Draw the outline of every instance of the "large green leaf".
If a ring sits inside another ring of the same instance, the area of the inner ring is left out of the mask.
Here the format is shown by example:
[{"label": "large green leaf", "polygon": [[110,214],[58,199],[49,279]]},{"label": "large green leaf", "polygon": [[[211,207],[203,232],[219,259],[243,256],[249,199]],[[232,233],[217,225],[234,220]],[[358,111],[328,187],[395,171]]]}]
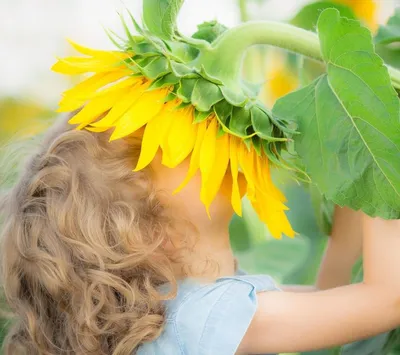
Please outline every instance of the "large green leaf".
[{"label": "large green leaf", "polygon": [[378,43],[383,44],[387,44],[395,42],[400,42],[400,8],[397,8],[394,15],[390,18],[385,26],[380,26],[376,36],[375,38],[375,42]]},{"label": "large green leaf", "polygon": [[185,0],[143,0],[143,16],[144,22],[147,28],[155,35],[162,39],[167,40],[172,40],[176,31],[176,20],[180,9],[184,1]]},{"label": "large green leaf", "polygon": [[387,70],[380,57],[375,54],[370,32],[356,21],[340,17],[336,9],[328,9],[323,11],[318,22],[318,29],[323,57],[327,65],[327,75],[323,75],[307,87],[284,97],[277,102],[273,110],[274,115],[280,118],[295,121],[301,134],[294,137],[296,150],[302,159],[305,167],[313,181],[327,198],[340,205],[346,205],[354,209],[361,209],[369,215],[378,215],[385,218],[400,218],[400,137],[399,102],[396,93],[392,87]]},{"label": "large green leaf", "polygon": [[317,223],[321,232],[325,235],[330,235],[333,221],[334,205],[331,201],[328,201],[325,197],[318,189],[316,185],[310,183],[309,188],[309,192]]},{"label": "large green leaf", "polygon": [[356,19],[355,15],[352,9],[348,6],[338,3],[334,1],[318,1],[307,5],[302,8],[289,23],[299,27],[309,30],[315,31],[319,15],[320,15],[323,10],[330,8],[335,8],[339,11],[341,15],[350,19]]}]

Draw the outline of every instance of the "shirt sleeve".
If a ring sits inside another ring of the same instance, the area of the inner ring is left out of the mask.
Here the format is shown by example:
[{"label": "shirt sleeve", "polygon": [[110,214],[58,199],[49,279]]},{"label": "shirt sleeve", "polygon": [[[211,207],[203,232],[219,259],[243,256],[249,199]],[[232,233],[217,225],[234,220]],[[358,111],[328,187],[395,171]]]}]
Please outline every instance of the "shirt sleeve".
[{"label": "shirt sleeve", "polygon": [[242,340],[255,314],[257,307],[256,292],[279,290],[271,278],[263,276],[234,277],[221,279],[216,283],[201,289],[183,304],[177,318],[177,327],[185,354],[196,355],[208,355],[212,354],[225,355],[234,355]]}]

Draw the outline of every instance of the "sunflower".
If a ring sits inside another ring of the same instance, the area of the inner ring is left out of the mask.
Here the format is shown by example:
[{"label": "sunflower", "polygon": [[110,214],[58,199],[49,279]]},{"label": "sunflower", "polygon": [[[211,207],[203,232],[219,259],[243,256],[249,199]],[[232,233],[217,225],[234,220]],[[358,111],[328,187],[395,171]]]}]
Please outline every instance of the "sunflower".
[{"label": "sunflower", "polygon": [[368,27],[372,30],[376,30],[378,26],[377,19],[378,2],[375,0],[335,0],[339,3],[349,6],[354,12],[357,17],[358,18],[365,22]]},{"label": "sunflower", "polygon": [[[150,164],[158,151],[162,152],[162,164],[173,169],[186,159],[190,159],[188,175],[176,189],[177,194],[199,171],[201,175],[201,189],[200,198],[209,215],[210,206],[219,191],[228,191],[232,206],[237,215],[242,216],[241,198],[246,194],[260,219],[266,223],[272,236],[280,238],[282,233],[293,238],[294,233],[286,216],[285,198],[272,181],[270,169],[270,160],[279,161],[275,158],[281,144],[287,140],[282,132],[268,120],[260,123],[266,113],[254,103],[245,107],[235,107],[227,102],[221,93],[214,90],[215,84],[196,74],[179,78],[177,70],[171,71],[171,66],[182,71],[183,67],[165,60],[165,52],[157,51],[157,55],[148,55],[156,52],[153,47],[155,41],[147,41],[142,38],[134,42],[136,46],[126,46],[123,51],[104,51],[87,48],[70,41],[71,45],[83,56],[62,58],[51,68],[56,72],[69,75],[90,74],[88,78],[64,93],[59,106],[59,112],[69,112],[82,108],[68,121],[79,129],[100,132],[111,130],[110,141],[121,139],[136,132],[142,132],[141,153],[135,171],[141,170]],[[249,126],[248,119],[255,124]],[[260,136],[271,139],[265,141]],[[244,137],[238,133],[243,132]]]},{"label": "sunflower", "polygon": [[[50,125],[51,121],[49,118],[51,112],[45,108],[38,105],[32,102],[26,101],[22,101],[11,98],[5,98],[0,100],[0,110],[2,118],[0,120],[0,141],[10,139],[11,137],[26,138],[36,135],[45,130]],[[35,120],[36,124],[34,126],[26,124],[30,120]]]},{"label": "sunflower", "polygon": [[297,73],[293,69],[288,62],[286,56],[279,52],[272,52],[272,60],[273,66],[267,71],[266,78],[265,98],[267,103],[272,106],[276,101],[276,100],[293,91],[298,88],[300,84]]}]

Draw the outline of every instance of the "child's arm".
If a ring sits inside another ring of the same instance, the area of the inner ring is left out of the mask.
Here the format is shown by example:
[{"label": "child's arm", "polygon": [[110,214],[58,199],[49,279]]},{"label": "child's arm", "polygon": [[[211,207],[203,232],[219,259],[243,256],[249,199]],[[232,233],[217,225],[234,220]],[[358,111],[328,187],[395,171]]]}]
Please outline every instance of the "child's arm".
[{"label": "child's arm", "polygon": [[347,285],[351,283],[352,271],[354,264],[362,256],[362,241],[363,237],[362,228],[362,213],[354,211],[346,207],[342,208],[337,206],[335,209],[332,231],[324,257],[321,264],[316,284],[316,288],[320,290],[330,289],[335,287]]},{"label": "child's arm", "polygon": [[287,292],[311,292],[347,285],[351,283],[352,269],[355,263],[361,255],[362,251],[362,213],[354,211],[348,208],[341,208],[337,206],[335,209],[332,232],[328,242],[327,246],[319,271],[317,281],[315,286],[292,285],[282,285],[281,289]]},{"label": "child's arm", "polygon": [[239,354],[281,352],[293,352],[320,349],[347,343],[388,331],[400,325],[400,221],[386,221],[364,217],[363,228],[364,282],[357,284],[311,293],[267,292],[258,294],[258,307],[254,318],[240,346]]}]

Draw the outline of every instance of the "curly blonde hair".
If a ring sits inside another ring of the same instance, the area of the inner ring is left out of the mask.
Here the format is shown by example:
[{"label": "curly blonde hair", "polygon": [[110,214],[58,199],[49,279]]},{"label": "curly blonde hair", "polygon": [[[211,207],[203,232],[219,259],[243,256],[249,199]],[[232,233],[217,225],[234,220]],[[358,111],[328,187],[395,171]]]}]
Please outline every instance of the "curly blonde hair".
[{"label": "curly blonde hair", "polygon": [[175,285],[173,257],[167,253],[164,247],[176,230],[172,219],[160,203],[152,186],[149,171],[131,172],[139,157],[140,139],[132,137],[126,140],[108,142],[108,134],[74,130],[63,121],[52,129],[37,152],[30,160],[17,183],[3,201],[2,215],[3,219],[1,255],[1,271],[5,297],[15,317],[4,345],[5,354],[116,354],[131,354],[141,343],[155,339],[162,330],[165,312],[162,300],[172,295],[161,295],[157,287],[165,282]]}]

